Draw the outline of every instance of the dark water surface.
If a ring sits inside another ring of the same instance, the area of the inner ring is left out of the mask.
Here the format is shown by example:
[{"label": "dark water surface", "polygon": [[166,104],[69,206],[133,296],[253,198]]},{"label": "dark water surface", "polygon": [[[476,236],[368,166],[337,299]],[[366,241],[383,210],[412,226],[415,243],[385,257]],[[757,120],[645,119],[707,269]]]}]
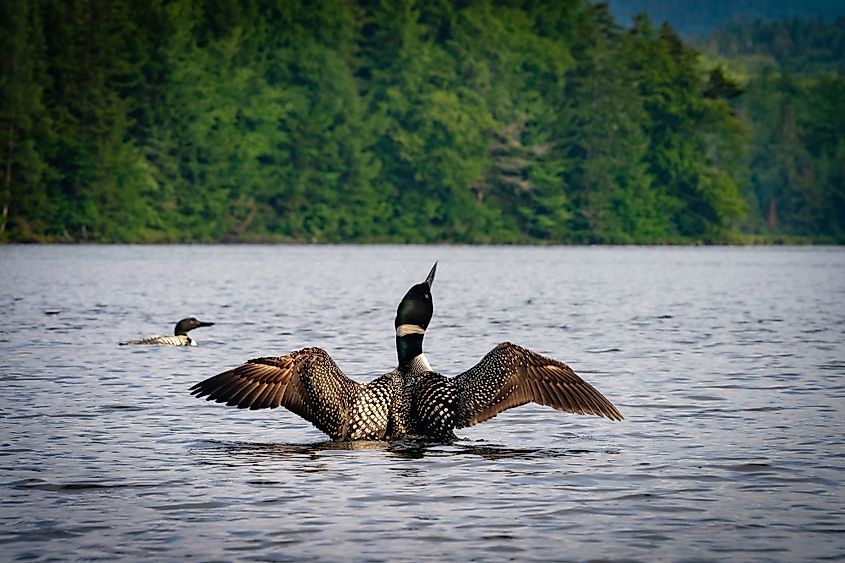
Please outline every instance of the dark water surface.
[{"label": "dark water surface", "polygon": [[[0,250],[0,559],[318,560],[794,560],[845,559],[845,250],[829,248],[613,248],[238,246],[2,246]],[[366,381],[394,367],[393,315],[406,289],[424,278],[435,259],[441,261],[434,287],[435,313],[425,344],[433,367],[452,376],[473,364],[499,341],[509,340],[566,362],[613,401],[627,417],[620,423],[529,406],[509,411],[487,423],[457,432],[462,440],[450,445],[333,443],[297,416],[282,410],[247,412],[197,400],[186,392],[191,384],[256,356],[282,354],[307,345],[323,346],[350,376]],[[192,332],[200,347],[117,347],[117,341],[170,331],[178,319],[192,314],[218,324]]]}]

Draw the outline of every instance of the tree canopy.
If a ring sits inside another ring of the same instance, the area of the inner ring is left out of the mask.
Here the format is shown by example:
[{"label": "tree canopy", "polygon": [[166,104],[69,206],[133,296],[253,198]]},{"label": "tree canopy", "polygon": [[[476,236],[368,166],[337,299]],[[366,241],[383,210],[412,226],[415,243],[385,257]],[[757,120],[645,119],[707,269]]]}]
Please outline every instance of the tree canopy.
[{"label": "tree canopy", "polygon": [[[616,24],[605,5],[583,1],[487,0],[462,2],[397,0],[25,0],[1,2],[0,15],[2,58],[0,125],[4,178],[0,193],[0,241],[184,242],[195,241],[678,243],[735,241],[739,233],[775,229],[791,234],[842,238],[843,139],[841,75],[798,85],[778,72],[743,87],[779,92],[758,105],[742,105],[743,89],[724,68],[703,64],[699,52],[670,29],[639,15],[628,30]],[[763,135],[750,143],[746,120],[765,112]],[[789,88],[807,89],[807,103],[795,104]],[[778,213],[776,224],[766,222],[772,200]]]}]

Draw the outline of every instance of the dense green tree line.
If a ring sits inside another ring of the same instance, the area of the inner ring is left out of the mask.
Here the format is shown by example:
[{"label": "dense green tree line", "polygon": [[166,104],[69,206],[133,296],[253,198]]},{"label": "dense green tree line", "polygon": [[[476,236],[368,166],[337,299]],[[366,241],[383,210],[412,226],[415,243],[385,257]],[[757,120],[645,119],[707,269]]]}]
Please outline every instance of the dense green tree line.
[{"label": "dense green tree line", "polygon": [[[739,88],[721,70],[705,71],[696,52],[670,29],[638,16],[630,29],[619,28],[602,4],[530,0],[449,1],[89,0],[1,0],[0,29],[3,171],[0,240],[134,241],[141,242],[245,240],[523,242],[716,242],[736,240],[738,228],[764,229],[768,201],[746,166],[747,131],[735,110]],[[841,149],[833,150],[814,135],[834,135],[809,103],[770,131],[779,140],[793,118],[797,140],[842,194]],[[774,227],[788,233],[839,236],[835,219],[782,213]],[[832,195],[802,177],[781,190],[799,200]],[[839,86],[814,82],[822,99]],[[803,156],[790,154],[800,175]]]},{"label": "dense green tree line", "polygon": [[790,235],[828,242],[845,242],[845,76],[832,74],[810,79],[769,71],[756,76],[749,82],[739,110],[753,124],[753,135],[747,155],[749,173],[746,196],[754,211],[749,216],[757,222],[746,227],[748,231],[766,232],[775,235]]},{"label": "dense green tree line", "polygon": [[759,21],[729,24],[698,43],[709,56],[721,57],[737,76],[743,76],[745,93],[735,103],[740,117],[748,124],[751,134],[743,168],[748,169],[748,181],[744,183],[746,200],[751,203],[750,223],[745,226],[746,230],[781,235],[800,236],[822,241],[845,241],[845,73],[845,18],[830,22],[795,20],[768,22]]}]

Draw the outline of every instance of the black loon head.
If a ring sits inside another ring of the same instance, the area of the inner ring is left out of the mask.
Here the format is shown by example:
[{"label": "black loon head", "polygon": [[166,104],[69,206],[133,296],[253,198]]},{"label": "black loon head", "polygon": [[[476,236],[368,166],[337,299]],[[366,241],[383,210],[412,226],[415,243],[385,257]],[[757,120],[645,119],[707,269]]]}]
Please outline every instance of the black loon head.
[{"label": "black loon head", "polygon": [[196,328],[210,326],[214,325],[214,323],[200,321],[192,316],[181,320],[176,324],[174,334],[177,335],[186,335],[188,331]]},{"label": "black loon head", "polygon": [[422,344],[424,335],[433,315],[433,302],[431,294],[431,289],[436,271],[437,264],[436,261],[425,281],[411,287],[400,302],[395,319],[396,341],[400,367],[408,367],[418,356],[422,356],[421,361],[428,365],[422,352]]}]

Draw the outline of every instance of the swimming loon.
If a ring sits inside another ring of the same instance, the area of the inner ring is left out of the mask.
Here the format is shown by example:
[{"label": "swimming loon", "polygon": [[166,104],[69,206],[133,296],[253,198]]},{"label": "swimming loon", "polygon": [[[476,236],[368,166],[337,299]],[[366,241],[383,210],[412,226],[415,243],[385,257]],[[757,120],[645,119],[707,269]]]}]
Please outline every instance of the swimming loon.
[{"label": "swimming loon", "polygon": [[196,346],[197,342],[188,336],[187,332],[196,328],[209,326],[213,326],[214,323],[200,321],[193,317],[189,317],[181,320],[175,325],[174,336],[151,336],[136,340],[132,340],[118,343],[121,345],[152,345],[156,344],[163,345],[188,346]]},{"label": "swimming loon", "polygon": [[395,322],[398,367],[365,385],[348,378],[321,348],[306,348],[281,356],[252,359],[245,364],[207,379],[191,387],[190,394],[241,408],[259,409],[283,406],[302,417],[335,440],[387,440],[416,436],[448,441],[456,439],[453,430],[485,421],[508,409],[532,402],[568,412],[603,416],[616,421],[624,417],[601,393],[574,373],[570,366],[507,342],[499,344],[476,365],[456,377],[449,378],[433,371],[422,350],[423,339],[433,313],[431,290],[437,266],[436,262],[425,281],[411,287],[398,306]]}]

